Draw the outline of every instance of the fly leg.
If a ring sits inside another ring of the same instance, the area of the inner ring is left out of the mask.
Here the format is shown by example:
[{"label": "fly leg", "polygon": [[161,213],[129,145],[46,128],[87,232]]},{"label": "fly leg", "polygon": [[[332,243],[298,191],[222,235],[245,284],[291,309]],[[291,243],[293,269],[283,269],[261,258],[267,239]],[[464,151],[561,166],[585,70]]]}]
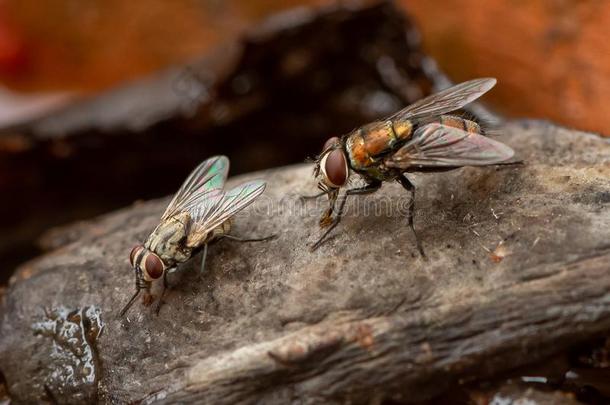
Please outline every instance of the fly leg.
[{"label": "fly leg", "polygon": [[141,268],[138,265],[135,269],[136,279],[135,285],[136,289],[135,292],[131,298],[121,311],[118,317],[123,317],[125,314],[133,304],[137,298],[140,294],[143,289],[146,295],[144,297],[146,300],[146,297],[150,296],[150,282],[144,280],[143,277]]},{"label": "fly leg", "polygon": [[313,195],[307,195],[299,197],[299,201],[304,202],[311,200],[316,200],[321,197],[325,196],[325,195],[329,197],[330,206],[329,207],[322,216],[319,222],[320,226],[323,227],[329,226],[332,222],[332,214],[334,210],[334,206],[337,198],[337,190],[332,191],[324,188],[319,185],[318,187],[322,190],[321,192]]},{"label": "fly leg", "polygon": [[415,238],[417,248],[421,255],[424,259],[426,256],[419,238],[414,228],[414,221],[415,199],[415,187],[409,180],[406,176],[402,175],[397,178],[397,180],[411,195],[411,199],[408,207],[408,211],[407,215],[408,225],[412,231]]},{"label": "fly leg", "polygon": [[315,200],[325,195],[327,195],[327,193],[326,191],[322,191],[322,192],[312,195],[305,195],[299,196],[299,200],[303,202],[306,201],[311,200]]},{"label": "fly leg", "polygon": [[162,304],[163,302],[163,298],[166,291],[169,287],[167,279],[167,274],[173,269],[169,269],[163,272],[163,284],[160,296],[155,306],[155,314],[158,315]]},{"label": "fly leg", "polygon": [[276,233],[272,235],[260,238],[243,238],[236,236],[227,234],[222,237],[237,242],[261,242],[271,240],[277,237]]},{"label": "fly leg", "polygon": [[[260,238],[243,238],[227,234],[221,237],[234,241],[241,242],[254,242],[265,241],[273,239],[278,235],[274,234],[266,237]],[[205,270],[205,264],[207,256],[208,247],[208,243],[205,243],[202,248],[203,250],[200,268],[199,275],[201,278]]]},{"label": "fly leg", "polygon": [[332,215],[335,209],[336,204],[338,196],[338,190],[333,190],[328,194],[329,198],[329,207],[324,213],[320,219],[319,224],[322,228],[330,226],[333,222]]},{"label": "fly leg", "polygon": [[199,274],[200,278],[203,274],[205,269],[205,263],[207,256],[208,245],[206,242],[203,246],[203,250],[200,268]]},{"label": "fly leg", "polygon": [[[339,223],[344,213],[344,209],[347,198],[351,195],[358,195],[369,194],[374,192],[378,190],[381,186],[381,182],[372,182],[363,187],[354,189],[347,190],[342,199],[340,203],[334,220],[330,224],[326,230],[316,242],[312,246],[310,250],[313,251],[317,249],[322,243],[326,237]],[[331,207],[331,212],[334,205],[334,203]]]},{"label": "fly leg", "polygon": [[321,197],[328,195],[331,202],[331,206],[326,211],[320,220],[320,226],[324,227],[330,224],[330,218],[332,214],[334,203],[336,200],[336,196],[333,200],[332,194],[325,190],[320,191],[322,192],[312,195],[305,195],[299,197],[299,201],[303,203],[310,200],[316,200]]}]

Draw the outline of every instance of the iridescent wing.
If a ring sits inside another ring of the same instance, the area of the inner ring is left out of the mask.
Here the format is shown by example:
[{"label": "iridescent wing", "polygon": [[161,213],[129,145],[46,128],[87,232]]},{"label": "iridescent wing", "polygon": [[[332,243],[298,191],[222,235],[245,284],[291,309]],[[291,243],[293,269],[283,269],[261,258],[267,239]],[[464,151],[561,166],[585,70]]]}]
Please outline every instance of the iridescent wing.
[{"label": "iridescent wing", "polygon": [[175,195],[164,212],[161,219],[163,221],[176,214],[185,210],[196,202],[200,202],[208,199],[212,200],[221,194],[229,171],[229,159],[225,156],[215,156],[204,161],[192,171]]},{"label": "iridescent wing", "polygon": [[461,83],[420,100],[410,105],[393,115],[388,119],[395,120],[413,120],[445,114],[459,109],[475,100],[491,89],[496,83],[496,78],[480,78]]},{"label": "iridescent wing", "polygon": [[412,138],[392,155],[386,158],[384,162],[387,167],[403,169],[435,168],[469,166],[480,166],[496,164],[506,161],[514,155],[514,151],[506,145],[479,134],[464,131],[454,127],[446,126],[436,123],[423,126],[416,130]]},{"label": "iridescent wing", "polygon": [[206,238],[209,232],[219,226],[232,216],[252,203],[264,190],[266,186],[265,182],[261,180],[256,180],[244,183],[228,191],[200,202],[196,201],[186,209],[191,213],[191,229],[187,238],[186,246],[194,248],[200,246]]}]

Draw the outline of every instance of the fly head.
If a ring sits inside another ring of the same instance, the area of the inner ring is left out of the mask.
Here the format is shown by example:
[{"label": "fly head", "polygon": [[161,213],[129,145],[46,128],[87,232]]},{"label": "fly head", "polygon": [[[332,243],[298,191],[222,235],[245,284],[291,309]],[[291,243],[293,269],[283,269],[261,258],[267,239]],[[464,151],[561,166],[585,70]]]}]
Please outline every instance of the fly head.
[{"label": "fly head", "polygon": [[346,184],[349,176],[349,169],[346,154],[338,137],[331,137],[326,141],[322,152],[316,160],[316,166],[314,170],[314,175],[319,178],[318,183],[318,187],[322,190],[328,193],[330,198],[332,192],[337,190]]},{"label": "fly head", "polygon": [[137,245],[131,250],[130,257],[130,262],[135,274],[135,283],[136,291],[132,297],[121,311],[119,316],[123,316],[133,304],[142,290],[146,291],[148,296],[150,291],[152,281],[161,277],[164,273],[165,267],[161,259],[154,253],[147,249],[142,245]]}]

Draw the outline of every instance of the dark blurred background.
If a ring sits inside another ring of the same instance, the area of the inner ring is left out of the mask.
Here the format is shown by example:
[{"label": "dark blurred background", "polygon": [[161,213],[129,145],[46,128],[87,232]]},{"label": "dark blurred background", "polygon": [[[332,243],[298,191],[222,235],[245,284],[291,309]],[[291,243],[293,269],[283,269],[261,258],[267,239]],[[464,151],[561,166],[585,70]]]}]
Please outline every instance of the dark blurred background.
[{"label": "dark blurred background", "polygon": [[603,97],[610,93],[610,43],[605,39],[610,25],[610,2],[555,0],[535,2],[520,0],[343,1],[315,0],[179,0],[175,1],[61,0],[5,0],[0,5],[0,284],[6,283],[16,265],[61,242],[46,230],[113,210],[139,200],[172,194],[192,167],[211,154],[223,153],[231,157],[232,175],[297,162],[315,154],[327,137],[340,134],[362,123],[387,114],[447,83],[447,78],[455,82],[482,76],[496,76],[500,83],[485,100],[504,115],[546,118],[574,128],[603,132],[610,121],[610,106]]}]

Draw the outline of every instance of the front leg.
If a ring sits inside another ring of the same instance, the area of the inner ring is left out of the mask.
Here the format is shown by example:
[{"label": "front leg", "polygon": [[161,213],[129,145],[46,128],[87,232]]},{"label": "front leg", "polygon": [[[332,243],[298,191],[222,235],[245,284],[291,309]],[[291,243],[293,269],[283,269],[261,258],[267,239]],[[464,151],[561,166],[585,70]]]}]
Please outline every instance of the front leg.
[{"label": "front leg", "polygon": [[[331,222],[329,226],[315,244],[311,247],[311,251],[316,250],[322,243],[326,237],[339,223],[344,213],[344,209],[347,198],[351,195],[357,195],[368,194],[372,193],[376,191],[380,188],[382,183],[379,180],[374,182],[370,183],[363,187],[354,189],[347,190],[342,199],[339,205],[335,219]],[[333,204],[331,208],[335,205]]]},{"label": "front leg", "polygon": [[329,199],[329,207],[324,213],[320,219],[319,224],[322,228],[330,226],[333,222],[332,215],[334,211],[337,199],[339,192],[338,190],[333,190],[328,193]]},{"label": "front leg", "polygon": [[414,228],[414,221],[415,199],[415,187],[409,180],[406,176],[402,175],[397,178],[397,180],[406,190],[410,192],[411,198],[408,208],[407,219],[408,225],[412,231],[415,238],[417,248],[419,251],[422,257],[426,258],[422,245],[418,236]]},{"label": "front leg", "polygon": [[303,195],[299,196],[299,200],[302,202],[304,202],[310,200],[315,200],[325,195],[327,195],[327,192],[325,191],[320,191],[322,192],[312,195]]},{"label": "front leg", "polygon": [[170,270],[172,270],[173,269],[168,269],[163,273],[162,290],[160,296],[155,306],[155,314],[159,316],[160,309],[163,302],[163,298],[166,291],[169,287],[167,279],[167,275]]}]

